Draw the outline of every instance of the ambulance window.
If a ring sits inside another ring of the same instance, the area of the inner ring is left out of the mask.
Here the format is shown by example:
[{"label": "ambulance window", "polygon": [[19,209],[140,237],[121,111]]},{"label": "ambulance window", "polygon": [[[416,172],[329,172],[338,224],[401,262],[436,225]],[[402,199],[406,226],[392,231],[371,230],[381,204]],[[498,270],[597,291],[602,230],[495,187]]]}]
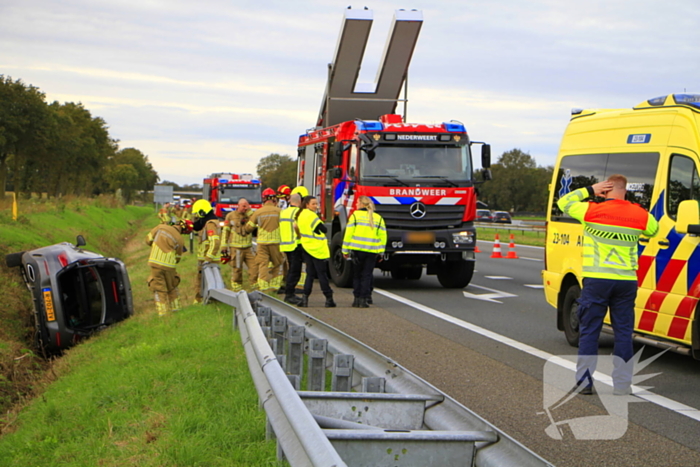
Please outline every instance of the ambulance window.
[{"label": "ambulance window", "polygon": [[693,160],[687,157],[679,155],[673,155],[671,159],[667,193],[667,206],[666,211],[669,217],[675,220],[677,215],[678,207],[681,201],[692,199],[695,200],[700,200],[700,180],[698,180],[698,173]]},{"label": "ambulance window", "polygon": [[561,159],[552,205],[550,209],[552,219],[562,221],[574,221],[562,213],[556,204],[559,198],[574,190],[606,180],[610,175],[617,174],[625,175],[628,180],[628,199],[643,206],[648,211],[650,208],[659,157],[658,153],[608,153],[604,154],[590,154],[566,156]]}]

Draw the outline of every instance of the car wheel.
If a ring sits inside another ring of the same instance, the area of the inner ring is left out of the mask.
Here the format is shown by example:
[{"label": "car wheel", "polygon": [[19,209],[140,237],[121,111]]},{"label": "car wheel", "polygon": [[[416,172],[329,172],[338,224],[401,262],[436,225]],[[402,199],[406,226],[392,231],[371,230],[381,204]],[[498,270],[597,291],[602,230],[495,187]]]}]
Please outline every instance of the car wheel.
[{"label": "car wheel", "polygon": [[8,268],[10,268],[17,267],[21,265],[21,259],[24,252],[16,252],[18,253],[13,253],[6,255],[6,264]]},{"label": "car wheel", "polygon": [[578,284],[574,284],[567,289],[563,302],[562,317],[562,323],[567,341],[571,346],[578,347],[579,341],[579,337],[578,300],[581,294],[581,290]]},{"label": "car wheel", "polygon": [[446,288],[462,288],[467,286],[471,281],[473,274],[475,265],[475,261],[458,260],[460,261],[450,261],[442,263],[439,268],[437,274],[438,279],[441,285]]}]

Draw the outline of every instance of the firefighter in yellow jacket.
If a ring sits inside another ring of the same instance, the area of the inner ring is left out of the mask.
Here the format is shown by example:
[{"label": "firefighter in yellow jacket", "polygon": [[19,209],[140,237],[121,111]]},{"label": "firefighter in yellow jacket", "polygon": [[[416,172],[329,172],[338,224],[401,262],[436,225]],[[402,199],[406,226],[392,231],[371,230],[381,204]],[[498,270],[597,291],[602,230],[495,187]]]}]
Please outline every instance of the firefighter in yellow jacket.
[{"label": "firefighter in yellow jacket", "polygon": [[387,236],[386,228],[383,218],[375,212],[374,204],[368,196],[360,196],[358,200],[358,206],[348,220],[342,246],[342,254],[348,260],[352,254],[353,272],[353,291],[354,299],[352,307],[367,308],[371,292],[373,270],[377,261],[385,251]]},{"label": "firefighter in yellow jacket", "polygon": [[249,281],[253,290],[257,288],[258,272],[258,266],[253,248],[252,235],[246,229],[246,225],[253,213],[249,203],[245,198],[239,198],[237,209],[228,213],[225,219],[222,238],[222,253],[230,255],[232,268],[231,285],[231,289],[235,292],[243,290],[243,264],[248,268]]},{"label": "firefighter in yellow jacket", "polygon": [[195,285],[195,303],[200,303],[203,297],[202,290],[202,268],[205,263],[218,263],[220,260],[220,249],[221,245],[219,220],[208,200],[200,199],[193,205],[192,210],[195,221],[193,227],[195,231],[199,232],[198,261],[198,272],[197,281]]},{"label": "firefighter in yellow jacket", "polygon": [[185,250],[183,235],[189,234],[192,230],[192,223],[184,220],[172,226],[165,224],[159,224],[149,232],[146,242],[151,247],[151,251],[148,262],[150,269],[150,274],[147,281],[149,289],[154,295],[155,306],[159,316],[163,316],[172,311],[177,311],[180,307],[180,303],[177,288],[180,282],[180,277],[175,268]]},{"label": "firefighter in yellow jacket", "polygon": [[272,188],[266,188],[262,193],[264,201],[263,207],[254,212],[246,225],[246,231],[250,233],[257,229],[257,251],[256,255],[258,267],[258,284],[261,291],[271,291],[275,286],[275,277],[279,275],[278,269],[285,261],[279,247],[280,243],[279,220],[280,210],[277,206],[277,194]]}]

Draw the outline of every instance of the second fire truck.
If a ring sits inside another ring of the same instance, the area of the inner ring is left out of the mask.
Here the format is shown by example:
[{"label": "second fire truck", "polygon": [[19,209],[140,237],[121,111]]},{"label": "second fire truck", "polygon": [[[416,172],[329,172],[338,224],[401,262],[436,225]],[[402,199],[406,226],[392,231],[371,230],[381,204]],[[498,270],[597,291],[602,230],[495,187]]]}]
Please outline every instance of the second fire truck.
[{"label": "second fire truck", "polygon": [[225,218],[228,212],[236,210],[239,199],[244,198],[248,201],[253,209],[260,208],[262,204],[261,191],[261,182],[250,174],[215,173],[204,179],[203,188],[203,198],[211,202],[216,214],[220,218]]}]

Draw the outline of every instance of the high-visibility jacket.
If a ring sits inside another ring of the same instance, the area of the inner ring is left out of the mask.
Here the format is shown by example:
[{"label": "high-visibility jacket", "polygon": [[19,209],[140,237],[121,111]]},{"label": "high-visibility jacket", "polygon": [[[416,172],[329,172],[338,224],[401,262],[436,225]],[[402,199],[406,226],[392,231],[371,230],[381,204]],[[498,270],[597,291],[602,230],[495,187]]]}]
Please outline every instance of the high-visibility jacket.
[{"label": "high-visibility jacket", "polygon": [[198,261],[219,262],[220,260],[220,246],[219,223],[218,219],[211,219],[206,222],[205,226],[200,233],[200,242],[198,252]]},{"label": "high-visibility jacket", "polygon": [[580,221],[584,225],[582,277],[625,280],[637,280],[636,271],[638,267],[638,240],[641,235],[652,237],[658,232],[658,221],[641,206],[625,200],[611,199],[601,203],[585,202],[583,200],[594,195],[592,187],[577,189],[559,199],[557,205],[563,212]]},{"label": "high-visibility jacket", "polygon": [[222,247],[241,248],[247,248],[252,246],[252,235],[248,233],[245,226],[253,213],[250,210],[243,214],[238,211],[233,211],[228,213],[225,219],[222,237]]},{"label": "high-visibility jacket", "polygon": [[246,229],[249,233],[258,228],[257,239],[258,244],[280,244],[279,219],[280,209],[274,205],[267,203],[261,208],[254,212],[246,225]]},{"label": "high-visibility jacket", "polygon": [[294,217],[299,208],[295,206],[290,206],[281,211],[279,219],[280,221],[280,251],[285,252],[290,252],[295,250],[300,243],[300,239],[294,228]]},{"label": "high-visibility jacket", "polygon": [[150,266],[162,269],[174,269],[180,260],[183,253],[184,244],[180,232],[172,226],[164,224],[159,224],[148,233],[146,243],[151,247],[151,251],[148,262]]},{"label": "high-visibility jacket", "polygon": [[342,249],[343,254],[349,254],[351,250],[356,250],[379,254],[384,254],[387,239],[386,227],[383,219],[377,212],[372,213],[372,217],[374,228],[370,223],[369,212],[365,209],[360,209],[354,211],[348,220],[343,240]]},{"label": "high-visibility jacket", "polygon": [[325,233],[316,233],[314,232],[322,222],[316,213],[308,209],[304,209],[299,215],[296,221],[299,231],[301,244],[305,251],[312,256],[321,260],[330,258],[330,252],[327,239]]}]

